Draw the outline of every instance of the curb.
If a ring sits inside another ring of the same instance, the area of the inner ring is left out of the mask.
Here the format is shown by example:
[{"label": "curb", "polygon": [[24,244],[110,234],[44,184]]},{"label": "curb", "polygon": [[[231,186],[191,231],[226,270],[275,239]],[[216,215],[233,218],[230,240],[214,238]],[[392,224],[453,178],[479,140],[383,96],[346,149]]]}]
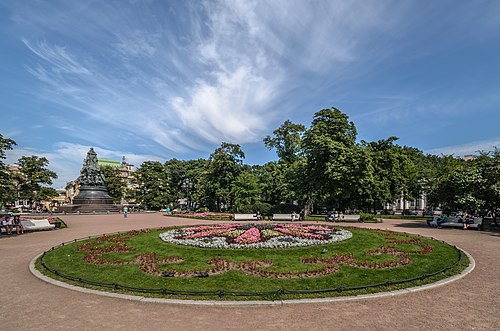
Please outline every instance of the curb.
[{"label": "curb", "polygon": [[373,299],[397,296],[431,289],[451,283],[464,277],[473,271],[475,267],[475,261],[471,255],[461,248],[457,247],[469,258],[469,266],[465,269],[461,273],[434,283],[388,292],[383,292],[364,295],[327,298],[290,300],[270,301],[234,301],[192,300],[183,300],[156,298],[151,298],[140,296],[116,293],[94,290],[69,284],[49,277],[44,275],[35,268],[35,262],[43,253],[38,255],[30,261],[29,268],[30,272],[37,278],[50,284],[79,292],[127,300],[142,302],[194,306],[238,307],[277,306],[301,304],[327,303],[336,302],[348,302]]}]

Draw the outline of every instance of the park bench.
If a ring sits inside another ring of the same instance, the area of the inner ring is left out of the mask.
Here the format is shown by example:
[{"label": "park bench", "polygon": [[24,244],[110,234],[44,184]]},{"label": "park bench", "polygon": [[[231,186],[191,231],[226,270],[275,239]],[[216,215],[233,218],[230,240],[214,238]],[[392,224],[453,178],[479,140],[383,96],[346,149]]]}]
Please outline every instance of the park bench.
[{"label": "park bench", "polygon": [[[24,229],[24,231],[28,231],[47,230],[53,229],[55,228],[55,224],[50,224],[48,220],[49,219],[42,219],[40,220],[21,220],[20,222]],[[2,232],[6,232],[5,226],[1,226],[0,231]],[[15,226],[14,228],[13,232],[14,230],[15,232]]]},{"label": "park bench", "polygon": [[464,228],[464,221],[459,217],[454,216],[450,216],[446,222],[440,223],[440,227],[445,228]]},{"label": "park bench", "polygon": [[481,217],[474,217],[473,219],[473,223],[468,224],[467,228],[470,229],[474,229],[481,230],[485,229],[483,227],[483,218]]},{"label": "park bench", "polygon": [[343,221],[354,221],[358,222],[360,219],[360,215],[345,215],[342,217],[344,218],[339,221],[345,220]]},{"label": "park bench", "polygon": [[237,221],[244,220],[259,220],[263,218],[259,215],[255,214],[234,214],[233,216],[233,220]]},{"label": "park bench", "polygon": [[25,231],[50,230],[55,228],[55,224],[50,224],[48,220],[49,219],[40,219],[38,220],[21,220],[21,224],[23,225]]},{"label": "park bench", "polygon": [[293,218],[293,214],[273,214],[272,219],[275,220],[281,220],[292,221],[299,220],[299,215],[296,214],[296,218],[294,220]]},{"label": "park bench", "polygon": [[342,215],[341,218],[333,220],[331,217],[325,217],[325,221],[341,222],[345,221],[350,222],[359,222],[360,220],[360,215],[353,215],[347,214],[349,215]]}]

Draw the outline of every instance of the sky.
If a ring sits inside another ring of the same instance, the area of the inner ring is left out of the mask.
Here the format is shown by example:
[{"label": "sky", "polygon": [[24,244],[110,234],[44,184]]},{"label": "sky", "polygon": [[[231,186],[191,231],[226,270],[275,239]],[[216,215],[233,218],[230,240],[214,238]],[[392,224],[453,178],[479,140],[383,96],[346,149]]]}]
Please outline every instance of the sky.
[{"label": "sky", "polygon": [[59,176],[53,187],[64,187],[65,182],[77,178],[88,149],[93,146],[99,157],[121,160],[122,156],[136,166],[147,160],[189,159],[206,158],[223,142],[241,144],[247,164],[263,164],[276,158],[275,152],[266,150],[262,140],[286,120],[309,126],[316,111],[334,106],[347,114],[357,127],[359,140],[373,141],[397,135],[399,144],[420,148],[424,153],[463,155],[500,146],[500,1],[372,1],[302,0],[156,1],[152,0],[60,1],[2,0],[0,4],[0,134],[17,142],[15,149],[7,154],[7,163],[15,163],[21,155],[45,156]]}]

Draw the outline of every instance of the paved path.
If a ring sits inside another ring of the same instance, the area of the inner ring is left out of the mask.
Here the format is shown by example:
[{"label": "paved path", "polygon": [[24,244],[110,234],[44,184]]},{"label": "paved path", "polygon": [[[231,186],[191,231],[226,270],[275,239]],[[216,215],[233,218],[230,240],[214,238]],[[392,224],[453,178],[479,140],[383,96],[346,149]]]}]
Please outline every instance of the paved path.
[{"label": "paved path", "polygon": [[126,219],[118,215],[86,216],[64,216],[69,228],[62,230],[32,233],[14,237],[0,236],[0,330],[92,330],[96,329],[155,330],[364,330],[500,330],[500,234],[491,232],[433,229],[418,221],[385,220],[382,224],[360,224],[356,225],[417,233],[446,241],[467,250],[476,260],[476,268],[471,274],[450,284],[433,289],[399,296],[350,302],[304,304],[264,307],[201,307],[137,302],[82,293],[54,286],[35,278],[28,270],[29,261],[39,253],[61,242],[86,236],[125,230],[172,225],[200,223],[199,221],[163,217],[159,214],[132,214]]}]

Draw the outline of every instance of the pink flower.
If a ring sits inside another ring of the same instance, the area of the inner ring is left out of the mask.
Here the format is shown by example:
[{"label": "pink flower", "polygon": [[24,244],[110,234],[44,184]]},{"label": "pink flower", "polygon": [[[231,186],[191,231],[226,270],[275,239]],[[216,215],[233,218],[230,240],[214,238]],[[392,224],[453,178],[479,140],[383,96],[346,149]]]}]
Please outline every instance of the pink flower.
[{"label": "pink flower", "polygon": [[252,227],[239,236],[235,239],[235,242],[242,244],[247,244],[259,242],[261,238],[260,237],[260,230],[254,227]]}]

